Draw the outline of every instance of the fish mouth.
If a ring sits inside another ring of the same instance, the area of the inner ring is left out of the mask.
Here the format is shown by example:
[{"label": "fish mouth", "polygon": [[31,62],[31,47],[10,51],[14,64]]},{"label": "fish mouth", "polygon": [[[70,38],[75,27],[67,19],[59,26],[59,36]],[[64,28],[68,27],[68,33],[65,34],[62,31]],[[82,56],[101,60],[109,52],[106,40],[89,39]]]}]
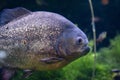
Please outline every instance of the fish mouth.
[{"label": "fish mouth", "polygon": [[89,46],[85,47],[85,48],[82,53],[85,55],[88,53],[89,53],[90,49],[90,47]]},{"label": "fish mouth", "polygon": [[76,60],[77,59],[87,54],[88,52],[89,54],[90,48],[91,47],[87,46],[83,48],[85,49],[81,52],[79,52],[66,56],[68,57],[64,57],[65,60],[69,62],[70,61]]}]

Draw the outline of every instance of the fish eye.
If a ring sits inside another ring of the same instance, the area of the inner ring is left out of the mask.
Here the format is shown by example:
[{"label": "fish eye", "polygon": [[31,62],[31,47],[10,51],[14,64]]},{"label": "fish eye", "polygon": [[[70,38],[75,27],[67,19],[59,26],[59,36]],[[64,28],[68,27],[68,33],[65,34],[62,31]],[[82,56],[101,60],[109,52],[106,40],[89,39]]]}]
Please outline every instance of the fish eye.
[{"label": "fish eye", "polygon": [[81,37],[79,40],[78,38],[78,42],[81,43],[82,41]]},{"label": "fish eye", "polygon": [[77,41],[77,45],[79,45],[83,42],[82,38],[78,38]]}]

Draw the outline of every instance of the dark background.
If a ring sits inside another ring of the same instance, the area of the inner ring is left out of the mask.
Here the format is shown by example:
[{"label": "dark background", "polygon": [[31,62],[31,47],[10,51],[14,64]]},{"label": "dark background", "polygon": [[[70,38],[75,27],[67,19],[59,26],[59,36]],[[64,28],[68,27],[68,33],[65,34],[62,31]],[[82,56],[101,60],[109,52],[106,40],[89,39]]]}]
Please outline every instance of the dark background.
[{"label": "dark background", "polygon": [[[92,39],[92,35],[91,18],[91,14],[89,5],[88,0],[0,0],[0,11],[2,11],[4,9],[8,8],[23,7],[28,9],[32,11],[49,11],[53,12],[58,13],[64,16],[70,20],[74,23],[78,25],[87,35],[90,38],[88,39]],[[96,27],[97,37],[101,32],[106,31],[107,31],[107,37],[102,43],[100,46],[108,46],[109,44],[109,39],[110,39],[116,36],[120,31],[120,0],[91,0],[93,1],[93,5],[95,13],[96,21]]]}]

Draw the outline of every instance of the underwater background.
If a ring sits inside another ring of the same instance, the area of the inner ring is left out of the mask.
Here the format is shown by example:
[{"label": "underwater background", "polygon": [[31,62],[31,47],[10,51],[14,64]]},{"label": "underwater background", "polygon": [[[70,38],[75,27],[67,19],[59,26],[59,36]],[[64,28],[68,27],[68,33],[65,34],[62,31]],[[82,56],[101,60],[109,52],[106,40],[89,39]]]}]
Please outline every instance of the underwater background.
[{"label": "underwater background", "polygon": [[[97,49],[96,70],[95,79],[93,80],[113,80],[113,77],[117,75],[117,74],[112,72],[112,69],[120,69],[120,24],[120,0],[92,0],[95,14],[96,33],[98,38],[101,33],[103,32],[107,32],[107,35],[103,41],[98,44],[97,45]],[[73,22],[75,24],[81,29],[85,32],[88,37],[90,42],[89,44],[92,48],[93,46],[93,38],[92,34],[91,17],[91,13],[88,0],[0,0],[0,11],[7,8],[23,7],[32,11],[48,11],[57,13],[62,15]],[[91,52],[87,55],[73,62],[67,66],[61,69],[53,71],[36,71],[29,77],[24,79],[22,78],[21,77],[23,73],[22,70],[19,70],[15,77],[11,80],[91,80],[94,61],[93,59],[94,55],[91,49]]]}]

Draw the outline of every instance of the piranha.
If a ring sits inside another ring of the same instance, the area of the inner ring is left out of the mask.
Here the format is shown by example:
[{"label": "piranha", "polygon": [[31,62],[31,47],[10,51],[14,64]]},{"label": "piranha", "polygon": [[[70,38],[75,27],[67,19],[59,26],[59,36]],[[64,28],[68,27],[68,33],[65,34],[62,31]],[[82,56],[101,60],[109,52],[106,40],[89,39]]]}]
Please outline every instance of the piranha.
[{"label": "piranha", "polygon": [[26,9],[21,7],[16,7],[18,8],[10,9],[5,9],[1,12],[0,17],[0,66],[1,70],[2,80],[8,80],[12,77],[15,72],[16,69],[22,69],[26,71],[26,72],[32,70],[53,70],[61,68],[65,66],[75,60],[88,53],[90,49],[88,45],[88,41],[87,37],[83,31],[70,21],[64,17],[56,13],[51,12],[41,11],[32,12]]}]

